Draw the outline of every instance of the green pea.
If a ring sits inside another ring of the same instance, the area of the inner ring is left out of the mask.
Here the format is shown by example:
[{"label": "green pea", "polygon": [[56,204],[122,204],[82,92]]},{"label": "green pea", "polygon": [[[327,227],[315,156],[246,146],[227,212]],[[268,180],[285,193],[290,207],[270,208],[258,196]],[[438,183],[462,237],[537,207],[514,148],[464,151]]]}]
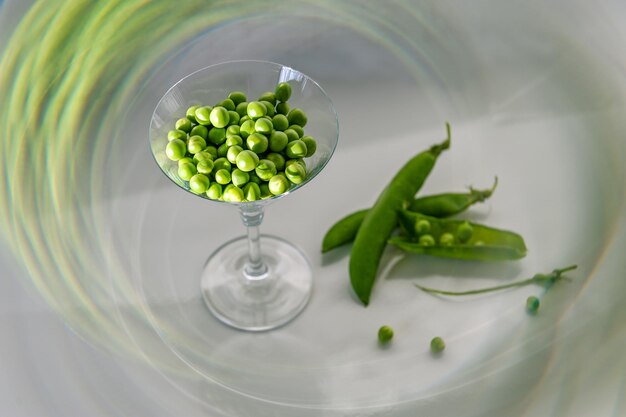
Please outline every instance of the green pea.
[{"label": "green pea", "polygon": [[277,173],[277,169],[275,163],[268,159],[261,159],[259,163],[255,169],[255,173],[261,180],[268,181]]},{"label": "green pea", "polygon": [[425,246],[434,246],[435,244],[435,240],[433,236],[428,234],[425,234],[420,236],[418,241],[420,245]]},{"label": "green pea", "polygon": [[431,225],[429,221],[424,219],[420,219],[416,222],[415,227],[415,231],[418,235],[425,234],[429,233],[431,229]]},{"label": "green pea", "polygon": [[230,162],[224,157],[220,157],[214,161],[214,166],[213,171],[216,172],[219,170],[224,169],[230,172],[232,170],[232,166]]},{"label": "green pea", "polygon": [[255,131],[262,134],[267,135],[271,134],[273,127],[271,120],[268,119],[264,117],[256,120],[255,125]]},{"label": "green pea", "polygon": [[187,133],[180,130],[170,130],[168,133],[167,138],[168,136],[168,141],[171,141],[175,139],[183,140],[183,141],[187,139]]},{"label": "green pea", "polygon": [[235,111],[230,110],[228,111],[229,117],[229,125],[238,125],[238,124],[240,120],[240,115]]},{"label": "green pea", "polygon": [[196,109],[194,114],[197,122],[202,125],[206,126],[211,125],[210,115],[212,110],[212,107],[208,106],[202,106],[204,107],[199,107]]},{"label": "green pea", "polygon": [[221,106],[216,106],[211,110],[210,115],[210,121],[213,126],[219,128],[223,128],[227,126],[229,122],[229,117],[228,110]]},{"label": "green pea", "polygon": [[231,136],[238,136],[240,135],[240,131],[241,129],[239,125],[235,124],[236,125],[231,125],[227,127],[225,135],[226,135],[226,138],[229,138]]},{"label": "green pea", "polygon": [[285,176],[281,174],[277,174],[272,177],[268,182],[269,190],[272,195],[279,195],[284,193],[290,188],[290,184],[288,180]]},{"label": "green pea", "polygon": [[170,160],[177,161],[181,159],[186,155],[187,147],[185,142],[179,139],[173,139],[167,144],[166,149],[166,155]]},{"label": "green pea", "polygon": [[281,153],[271,152],[266,155],[266,159],[270,160],[271,161],[275,164],[277,171],[283,171],[285,167],[286,162],[284,157]]},{"label": "green pea", "polygon": [[473,232],[473,229],[471,225],[467,221],[458,226],[456,233],[456,236],[459,241],[459,242],[464,243],[470,240],[472,236]]},{"label": "green pea", "polygon": [[244,149],[242,147],[238,145],[233,145],[235,146],[228,147],[228,149],[226,155],[227,160],[232,164],[236,164],[236,159],[237,155]]},{"label": "green pea", "polygon": [[191,130],[189,134],[191,136],[200,136],[206,140],[207,138],[208,140],[208,129],[206,126],[202,125],[195,125]]},{"label": "green pea", "polygon": [[214,200],[217,200],[221,199],[222,195],[222,185],[215,182],[213,182],[209,187],[206,193],[207,197]]},{"label": "green pea", "polygon": [[306,115],[304,111],[303,110],[298,108],[294,108],[288,113],[287,117],[290,124],[291,125],[297,125],[303,127],[305,126],[308,120]]},{"label": "green pea", "polygon": [[265,92],[259,96],[258,101],[265,101],[269,102],[273,107],[276,103],[276,98],[275,93],[267,91],[269,92]]},{"label": "green pea", "polygon": [[302,166],[305,170],[306,172],[306,164],[304,160],[299,158],[300,159],[291,159],[286,161],[285,164],[285,168],[288,167],[293,164],[298,164]]},{"label": "green pea", "polygon": [[387,325],[384,325],[379,328],[378,333],[378,340],[381,344],[385,344],[389,343],[392,339],[394,335],[394,331],[391,327]]},{"label": "green pea", "polygon": [[249,119],[255,120],[266,115],[267,111],[267,109],[265,105],[258,101],[255,101],[248,103],[247,110],[247,115],[251,118]]},{"label": "green pea", "polygon": [[226,130],[223,128],[214,127],[209,130],[208,136],[208,140],[212,143],[217,146],[218,146],[225,142],[226,136],[225,137]]},{"label": "green pea", "polygon": [[526,301],[526,311],[530,314],[535,314],[538,312],[540,305],[540,300],[535,296],[529,296]]},{"label": "green pea", "polygon": [[244,199],[244,195],[243,190],[239,187],[235,186],[231,184],[232,186],[224,190],[223,197],[224,201],[231,202],[242,202]]},{"label": "green pea", "polygon": [[226,157],[229,149],[229,147],[226,143],[222,143],[218,148],[217,150],[218,154],[218,157]]},{"label": "green pea", "polygon": [[260,101],[266,108],[266,116],[271,118],[272,117],[275,115],[275,111],[274,106],[271,102],[263,100],[264,101]]},{"label": "green pea", "polygon": [[230,183],[231,181],[231,174],[228,170],[224,169],[219,169],[219,170],[215,172],[215,181],[220,184],[224,185]]},{"label": "green pea", "polygon": [[307,147],[307,153],[305,157],[310,157],[314,155],[316,151],[317,147],[317,143],[314,138],[308,135],[304,135],[301,140],[304,142]]},{"label": "green pea", "polygon": [[200,106],[195,105],[190,107],[186,110],[186,116],[191,122],[196,123],[197,123],[197,121],[195,115],[195,113],[196,109]]},{"label": "green pea", "polygon": [[190,163],[195,165],[195,160],[190,157],[184,157],[178,160],[178,164],[179,168],[182,164]]},{"label": "green pea", "polygon": [[286,149],[286,155],[290,158],[301,158],[306,156],[308,151],[305,143],[301,140],[296,140],[287,144]]},{"label": "green pea", "polygon": [[304,135],[304,129],[300,126],[296,124],[292,124],[287,128],[293,130],[298,134],[298,138],[302,138]]},{"label": "green pea", "polygon": [[236,106],[235,110],[238,114],[240,117],[240,124],[241,122],[241,118],[245,117],[249,117],[247,115],[247,107],[249,103],[246,101],[239,103]]},{"label": "green pea", "polygon": [[274,131],[270,133],[269,142],[269,149],[273,152],[279,152],[283,150],[288,145],[288,140],[287,136],[284,132],[278,131]]},{"label": "green pea", "polygon": [[272,117],[272,122],[274,129],[279,131],[283,131],[287,129],[289,125],[289,123],[286,116],[282,114],[277,114]]},{"label": "green pea", "polygon": [[240,136],[236,135],[232,135],[232,136],[227,137],[225,143],[228,147],[237,146],[243,146],[243,140]]},{"label": "green pea", "polygon": [[450,246],[454,244],[455,239],[453,234],[449,233],[444,233],[440,236],[439,240],[439,244],[443,246]]},{"label": "green pea", "polygon": [[255,201],[261,199],[261,193],[260,186],[256,183],[252,182],[248,182],[243,188],[244,198],[247,201]]},{"label": "green pea", "polygon": [[213,169],[214,164],[212,160],[205,160],[198,162],[196,168],[197,168],[197,172],[207,175],[211,173]]},{"label": "green pea", "polygon": [[292,90],[290,85],[286,82],[281,82],[276,86],[275,90],[274,95],[277,101],[284,102],[288,101],[291,96]]},{"label": "green pea", "polygon": [[184,132],[189,133],[192,127],[192,123],[187,117],[179,119],[175,122],[175,128]]},{"label": "green pea", "polygon": [[211,153],[205,148],[206,149],[202,151],[195,154],[194,153],[193,160],[197,163],[204,161],[208,161],[206,160],[213,162],[214,159],[216,159],[212,153]]},{"label": "green pea", "polygon": [[228,111],[234,111],[236,107],[236,105],[232,99],[228,98],[224,100],[223,100],[219,105],[224,108]]},{"label": "green pea", "polygon": [[249,172],[250,178],[249,182],[252,182],[257,184],[261,184],[262,180],[258,177],[254,171],[251,171]]},{"label": "green pea", "polygon": [[286,102],[281,102],[277,104],[275,108],[277,114],[281,114],[286,116],[289,113],[290,109],[290,105]]},{"label": "green pea", "polygon": [[250,135],[256,132],[255,129],[255,122],[252,120],[248,120],[246,121],[240,125],[240,136],[244,139],[245,139]]},{"label": "green pea", "polygon": [[288,141],[288,142],[292,142],[299,139],[298,133],[294,130],[290,128],[287,129],[283,132],[287,135]]},{"label": "green pea", "polygon": [[444,340],[440,337],[435,337],[431,340],[430,347],[431,351],[434,353],[441,353],[445,348],[445,344]]},{"label": "green pea", "polygon": [[245,93],[240,91],[232,91],[228,96],[228,97],[236,106],[248,100]]},{"label": "green pea", "polygon": [[306,171],[301,165],[297,163],[293,163],[285,168],[285,175],[289,181],[295,184],[299,184],[303,182],[306,177]]},{"label": "green pea", "polygon": [[189,184],[191,191],[197,194],[202,194],[206,192],[209,186],[210,182],[209,178],[203,174],[196,174],[189,179]]},{"label": "green pea", "polygon": [[178,170],[178,176],[185,181],[189,181],[197,172],[196,166],[192,163],[184,163],[179,165]]},{"label": "green pea", "polygon": [[268,145],[269,143],[267,137],[260,133],[252,133],[246,140],[246,144],[249,150],[253,151],[255,153],[260,154],[264,152],[268,149]]},{"label": "green pea", "polygon": [[218,154],[216,146],[208,145],[204,150],[203,152],[206,152],[210,154],[213,158],[213,160],[217,159],[218,158]]},{"label": "green pea", "polygon": [[249,173],[247,172],[242,171],[236,168],[232,171],[231,176],[231,180],[234,185],[238,187],[240,187],[247,183],[249,181],[250,177]]},{"label": "green pea", "polygon": [[206,143],[205,139],[200,136],[194,136],[190,137],[187,143],[187,148],[190,154],[195,154],[199,152],[200,152],[206,148]]},{"label": "green pea", "polygon": [[268,182],[262,182],[259,186],[261,193],[261,199],[266,199],[272,197],[273,195],[270,190]]},{"label": "green pea", "polygon": [[237,155],[236,162],[236,167],[245,172],[249,172],[254,170],[259,163],[259,159],[258,155],[254,152],[250,150],[243,150]]}]

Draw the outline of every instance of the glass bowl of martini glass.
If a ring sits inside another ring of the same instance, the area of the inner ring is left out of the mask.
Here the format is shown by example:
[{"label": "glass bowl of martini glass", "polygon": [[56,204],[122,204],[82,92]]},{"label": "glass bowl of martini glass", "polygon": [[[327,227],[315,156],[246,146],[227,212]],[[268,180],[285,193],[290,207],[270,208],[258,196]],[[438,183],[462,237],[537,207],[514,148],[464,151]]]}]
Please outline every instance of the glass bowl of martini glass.
[{"label": "glass bowl of martini glass", "polygon": [[306,306],[312,293],[312,270],[306,255],[294,245],[281,238],[259,233],[265,208],[304,187],[325,167],[333,154],[338,140],[338,117],[332,102],[317,82],[299,71],[277,63],[262,61],[230,61],[205,67],[184,77],[169,89],[157,104],[151,119],[149,137],[150,147],[155,160],[165,175],[179,187],[213,204],[227,204],[238,210],[247,234],[223,244],[210,255],[199,278],[203,299],[213,315],[226,324],[238,329],[250,331],[270,330],[285,324],[297,316]]}]

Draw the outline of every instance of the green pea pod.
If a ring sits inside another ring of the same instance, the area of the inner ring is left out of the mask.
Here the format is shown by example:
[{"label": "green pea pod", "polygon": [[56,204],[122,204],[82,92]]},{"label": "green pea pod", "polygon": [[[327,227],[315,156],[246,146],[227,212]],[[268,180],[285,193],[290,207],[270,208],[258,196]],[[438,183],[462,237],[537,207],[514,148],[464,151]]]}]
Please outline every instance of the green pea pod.
[{"label": "green pea pod", "polygon": [[[469,192],[463,193],[446,193],[420,197],[413,200],[407,209],[431,216],[440,218],[453,216],[464,211],[474,204],[484,201],[490,197],[495,189],[497,184],[497,176],[495,182],[491,189],[478,190],[471,187]],[[369,209],[363,209],[352,213],[342,218],[333,225],[324,236],[322,244],[322,254],[353,241]]]},{"label": "green pea pod", "polygon": [[[439,219],[406,210],[402,210],[398,216],[405,235],[392,237],[388,242],[407,252],[450,258],[467,260],[488,261],[516,260],[525,257],[527,250],[523,238],[518,234],[514,232],[469,222],[463,220]],[[426,221],[431,225],[428,234],[434,238],[435,245],[426,245],[420,242],[420,237],[415,230],[415,225],[420,221]],[[464,227],[471,230],[471,235],[463,241],[459,241],[460,232]],[[440,243],[440,239],[444,234],[454,237],[454,241],[444,244]]]},{"label": "green pea pod", "polygon": [[447,139],[443,142],[433,146],[429,149],[418,154],[409,160],[396,174],[380,195],[374,205],[366,214],[354,240],[349,265],[349,274],[352,287],[357,296],[366,307],[369,303],[371,294],[377,274],[381,257],[390,236],[397,225],[398,213],[415,195],[431,172],[440,153],[449,148],[450,144],[450,126],[446,123],[447,133]]}]

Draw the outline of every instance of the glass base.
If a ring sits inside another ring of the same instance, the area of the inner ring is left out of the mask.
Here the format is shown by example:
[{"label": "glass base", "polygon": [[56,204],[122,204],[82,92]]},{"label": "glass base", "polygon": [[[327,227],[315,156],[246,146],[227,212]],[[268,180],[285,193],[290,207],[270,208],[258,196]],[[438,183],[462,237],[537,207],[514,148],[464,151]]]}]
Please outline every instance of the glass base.
[{"label": "glass base", "polygon": [[219,320],[234,328],[251,331],[260,331],[269,330],[285,324],[297,316],[307,304],[312,292],[312,272],[309,262],[303,253],[293,245],[282,239],[273,236],[261,235],[261,251],[263,261],[267,267],[267,272],[259,276],[253,276],[246,273],[245,268],[248,258],[248,239],[244,236],[228,242],[216,250],[207,261],[202,273],[201,290],[204,301],[210,310]]}]

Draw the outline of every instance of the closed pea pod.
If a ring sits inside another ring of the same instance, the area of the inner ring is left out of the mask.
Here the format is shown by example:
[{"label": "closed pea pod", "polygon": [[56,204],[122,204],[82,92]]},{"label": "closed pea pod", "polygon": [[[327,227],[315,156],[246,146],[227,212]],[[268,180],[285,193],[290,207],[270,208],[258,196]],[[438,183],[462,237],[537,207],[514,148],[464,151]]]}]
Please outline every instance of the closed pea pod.
[{"label": "closed pea pod", "polygon": [[434,166],[439,154],[450,147],[450,127],[446,124],[448,136],[446,140],[413,157],[401,168],[378,198],[372,209],[367,213],[357,233],[352,249],[349,265],[349,272],[352,288],[362,303],[368,306],[383,251],[392,232],[396,227],[398,216],[398,212],[419,190]]}]

